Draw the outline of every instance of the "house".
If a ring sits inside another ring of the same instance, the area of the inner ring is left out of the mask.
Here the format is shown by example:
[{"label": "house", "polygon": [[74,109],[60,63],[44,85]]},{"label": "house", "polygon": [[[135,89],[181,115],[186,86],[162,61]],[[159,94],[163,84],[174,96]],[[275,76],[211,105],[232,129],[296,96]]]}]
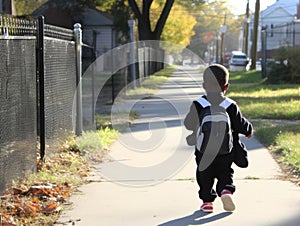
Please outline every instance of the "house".
[{"label": "house", "polygon": [[[294,46],[300,44],[298,40],[300,39],[299,35],[296,33],[300,32],[300,23],[299,19],[297,19],[299,0],[277,0],[275,3],[264,10],[260,12],[260,17],[258,35],[257,51],[261,52],[262,47],[261,34],[262,29],[265,29],[266,33],[266,49],[271,55],[272,51],[280,47],[285,46]],[[250,23],[249,30],[249,46],[252,47],[252,40],[254,20],[254,16],[253,16]],[[250,47],[248,54],[252,53]]]},{"label": "house", "polygon": [[76,23],[80,23],[82,25],[83,43],[90,47],[87,51],[83,53],[85,57],[89,57],[96,58],[116,46],[116,33],[114,25],[114,18],[106,13],[102,12],[95,8],[86,8],[82,10],[77,18],[73,18],[76,16],[71,16],[67,11],[60,8],[57,4],[55,0],[49,0],[39,8],[33,12],[32,16],[36,17],[41,16],[45,16],[45,23],[47,24],[73,29],[73,25]]},{"label": "house", "polygon": [[91,46],[94,46],[95,50],[95,56],[97,57],[108,51],[116,46],[116,35],[113,18],[111,15],[102,12],[96,9],[85,9],[83,14],[83,18],[81,22],[83,29],[83,42]]},{"label": "house", "polygon": [[0,0],[0,13],[14,15],[18,14],[16,12],[16,11],[15,7],[14,2],[13,0]]}]

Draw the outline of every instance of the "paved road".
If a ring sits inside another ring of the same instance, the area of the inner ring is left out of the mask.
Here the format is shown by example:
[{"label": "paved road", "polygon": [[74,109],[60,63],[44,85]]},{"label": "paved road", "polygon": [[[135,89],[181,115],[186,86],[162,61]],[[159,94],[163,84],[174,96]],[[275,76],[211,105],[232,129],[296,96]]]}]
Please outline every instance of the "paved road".
[{"label": "paved road", "polygon": [[183,126],[183,120],[193,99],[202,94],[203,90],[199,87],[201,77],[194,68],[179,68],[153,98],[133,101],[127,103],[116,104],[114,110],[115,112],[133,109],[138,111],[141,115],[121,138],[112,145],[112,150],[105,162],[95,166],[94,182],[80,187],[80,193],[72,196],[71,200],[74,204],[71,209],[62,213],[59,222],[64,222],[68,225],[72,225],[69,221],[74,221],[74,225],[95,226],[148,226],[158,225],[163,226],[210,225],[230,225],[269,226],[273,225],[282,226],[293,226],[300,225],[300,188],[288,181],[280,180],[282,173],[276,163],[265,148],[254,137],[250,139],[243,139],[249,150],[250,165],[247,169],[235,168],[235,183],[237,187],[235,198],[237,209],[232,213],[224,212],[220,199],[215,200],[215,211],[207,215],[199,211],[200,203],[197,192],[198,188],[195,179],[195,165],[193,155],[193,148],[186,146],[185,137],[188,133]]}]

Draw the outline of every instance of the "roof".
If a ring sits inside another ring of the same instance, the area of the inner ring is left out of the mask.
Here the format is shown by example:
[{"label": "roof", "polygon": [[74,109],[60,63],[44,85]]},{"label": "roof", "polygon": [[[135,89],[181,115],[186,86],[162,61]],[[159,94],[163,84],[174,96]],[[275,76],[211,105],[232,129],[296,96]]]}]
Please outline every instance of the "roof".
[{"label": "roof", "polygon": [[264,16],[265,16],[280,8],[284,10],[289,14],[292,16],[296,15],[297,13],[297,5],[299,4],[299,0],[276,0],[278,1],[261,12],[261,15]]},{"label": "roof", "polygon": [[82,19],[82,25],[91,26],[112,26],[114,25],[113,18],[112,16],[106,13],[104,13],[96,9],[93,9],[87,8],[84,10],[83,17],[85,19]]},{"label": "roof", "polygon": [[114,25],[114,21],[113,16],[112,16],[97,9],[88,8],[84,9],[80,21],[75,21],[56,5],[55,1],[51,0],[49,0],[44,4],[32,13],[33,16],[37,16],[44,15],[46,23],[54,25],[59,26],[70,28],[73,28],[73,24],[77,22],[79,22],[84,26],[112,26]]},{"label": "roof", "polygon": [[246,54],[240,51],[232,51],[232,55],[239,55],[246,56]]}]

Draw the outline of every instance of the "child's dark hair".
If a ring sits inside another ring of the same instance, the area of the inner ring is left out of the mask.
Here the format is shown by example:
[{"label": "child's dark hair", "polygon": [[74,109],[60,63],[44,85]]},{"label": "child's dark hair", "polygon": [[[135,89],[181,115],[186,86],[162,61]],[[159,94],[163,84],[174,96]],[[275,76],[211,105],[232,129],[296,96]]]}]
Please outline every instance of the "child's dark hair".
[{"label": "child's dark hair", "polygon": [[228,84],[229,77],[229,73],[227,69],[222,65],[218,64],[212,64],[206,68],[203,74],[203,79],[204,83],[211,85],[214,85],[218,83],[221,89],[223,89],[224,86]]}]

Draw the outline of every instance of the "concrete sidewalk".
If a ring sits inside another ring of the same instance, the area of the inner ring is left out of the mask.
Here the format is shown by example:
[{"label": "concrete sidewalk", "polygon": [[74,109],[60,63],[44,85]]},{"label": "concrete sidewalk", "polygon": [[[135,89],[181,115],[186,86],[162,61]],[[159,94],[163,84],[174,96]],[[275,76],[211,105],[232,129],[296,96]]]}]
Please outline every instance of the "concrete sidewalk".
[{"label": "concrete sidewalk", "polygon": [[281,171],[269,153],[255,138],[247,139],[242,138],[249,150],[250,165],[247,169],[235,168],[235,182],[237,190],[234,195],[237,209],[232,213],[224,212],[219,198],[214,203],[215,211],[210,214],[203,214],[199,209],[201,202],[198,198],[198,186],[194,178],[196,167],[193,155],[193,148],[186,145],[185,136],[189,133],[183,127],[183,120],[193,99],[202,94],[199,88],[201,76],[197,73],[198,69],[188,68],[179,68],[153,98],[134,101],[116,106],[115,110],[134,109],[142,115],[119,140],[112,145],[112,150],[105,162],[95,166],[95,181],[79,188],[80,193],[71,197],[72,206],[70,210],[64,211],[58,221],[61,225],[108,226],[151,226],[156,225],[167,226],[176,225],[180,226],[205,224],[210,225],[236,225],[267,226],[272,225],[293,226],[300,225],[300,188],[288,181],[280,180]]}]

